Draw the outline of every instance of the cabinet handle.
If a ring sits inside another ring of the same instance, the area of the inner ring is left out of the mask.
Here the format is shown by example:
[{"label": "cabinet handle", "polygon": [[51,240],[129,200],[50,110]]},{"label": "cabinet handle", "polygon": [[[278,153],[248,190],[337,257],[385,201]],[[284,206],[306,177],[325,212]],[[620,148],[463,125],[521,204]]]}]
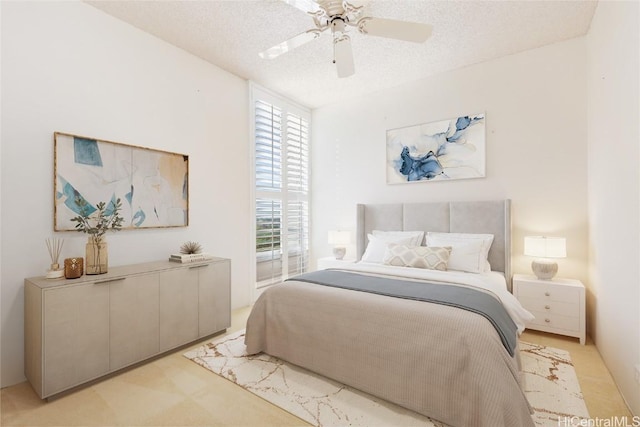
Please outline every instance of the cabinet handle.
[{"label": "cabinet handle", "polygon": [[547,309],[547,310],[551,308],[549,305],[545,305],[545,309]]},{"label": "cabinet handle", "polygon": [[551,322],[550,319],[546,318],[545,321],[546,323],[550,323]]},{"label": "cabinet handle", "polygon": [[118,278],[108,279],[100,281],[97,281],[93,284],[100,285],[98,284],[103,284],[118,281],[122,281],[126,279],[127,278],[121,277],[123,278]]},{"label": "cabinet handle", "polygon": [[203,265],[199,265],[187,267],[190,269],[195,269],[207,267],[211,264],[201,264]]},{"label": "cabinet handle", "polygon": [[550,296],[550,292],[546,291],[548,292],[545,292],[545,296]]}]

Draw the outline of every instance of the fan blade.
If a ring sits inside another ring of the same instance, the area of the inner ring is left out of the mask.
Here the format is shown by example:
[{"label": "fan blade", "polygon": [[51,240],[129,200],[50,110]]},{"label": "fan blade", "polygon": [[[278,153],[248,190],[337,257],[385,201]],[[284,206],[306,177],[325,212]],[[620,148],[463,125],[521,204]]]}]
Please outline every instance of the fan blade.
[{"label": "fan blade", "polygon": [[306,13],[314,14],[321,10],[320,6],[313,0],[281,0],[284,2]]},{"label": "fan blade", "polygon": [[258,54],[261,58],[268,59],[273,59],[319,37],[321,33],[318,29],[312,29],[298,35],[274,46]]},{"label": "fan blade", "polygon": [[426,41],[432,33],[432,27],[427,24],[387,19],[379,18],[363,18],[358,23],[358,28],[361,33],[377,36],[389,38],[420,43]]},{"label": "fan blade", "polygon": [[354,74],[354,66],[353,57],[350,39],[348,36],[343,36],[334,41],[334,47],[335,57],[334,61],[336,65],[338,77],[342,78],[350,76]]}]

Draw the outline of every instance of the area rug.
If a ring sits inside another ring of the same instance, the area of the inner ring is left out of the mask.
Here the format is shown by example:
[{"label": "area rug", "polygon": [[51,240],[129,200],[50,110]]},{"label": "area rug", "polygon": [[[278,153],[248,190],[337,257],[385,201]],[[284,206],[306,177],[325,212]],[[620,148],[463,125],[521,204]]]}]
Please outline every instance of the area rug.
[{"label": "area rug", "polygon": [[[244,331],[239,331],[187,352],[184,356],[211,371],[229,380],[281,408],[316,426],[409,426],[448,427],[439,422],[375,397],[264,354],[246,356],[244,342]],[[569,353],[559,349],[520,342],[521,357],[524,375],[523,381],[526,395],[535,412],[533,419],[538,426],[558,426],[560,421],[572,418],[575,422],[589,417]]]}]

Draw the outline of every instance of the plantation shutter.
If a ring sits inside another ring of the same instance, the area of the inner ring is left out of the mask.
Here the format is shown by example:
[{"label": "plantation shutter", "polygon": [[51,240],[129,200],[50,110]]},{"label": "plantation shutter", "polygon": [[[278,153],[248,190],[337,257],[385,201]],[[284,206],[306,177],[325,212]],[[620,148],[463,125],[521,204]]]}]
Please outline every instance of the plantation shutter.
[{"label": "plantation shutter", "polygon": [[287,116],[287,184],[288,196],[287,211],[288,233],[288,268],[289,276],[307,271],[308,263],[308,146],[308,121],[290,112]]},{"label": "plantation shutter", "polygon": [[287,254],[288,252],[288,270],[289,276],[306,272],[308,268],[308,205],[307,201],[289,201],[287,207],[288,237]]},{"label": "plantation shutter", "polygon": [[283,100],[264,93],[254,87],[252,91],[254,123],[255,220],[256,283],[258,287],[278,282],[290,276],[307,271],[308,267],[309,237],[309,211],[308,202],[309,180],[309,112],[302,111]]},{"label": "plantation shutter", "polygon": [[282,133],[281,126],[281,110],[274,106],[258,100],[255,104],[255,183],[257,191],[270,191],[268,190],[280,191],[282,187],[282,150],[281,137]]},{"label": "plantation shutter", "polygon": [[281,267],[282,269],[280,252],[281,246],[281,239],[282,209],[280,200],[256,198],[256,248],[257,282],[271,282],[278,281],[282,276]]}]

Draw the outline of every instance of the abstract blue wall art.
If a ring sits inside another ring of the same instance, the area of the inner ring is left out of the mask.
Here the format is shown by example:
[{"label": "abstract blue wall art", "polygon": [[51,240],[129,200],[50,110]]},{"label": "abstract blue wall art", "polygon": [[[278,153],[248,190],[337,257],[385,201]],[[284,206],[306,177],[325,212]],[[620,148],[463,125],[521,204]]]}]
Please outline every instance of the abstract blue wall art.
[{"label": "abstract blue wall art", "polygon": [[57,132],[54,135],[54,231],[74,230],[74,224],[71,219],[80,213],[77,200],[84,200],[92,210],[97,203],[113,201],[119,198],[123,201],[121,214],[125,219],[123,228],[183,227],[188,225],[188,155],[174,153]]},{"label": "abstract blue wall art", "polygon": [[387,183],[391,184],[424,181],[439,181],[485,177],[485,115],[483,114],[456,117],[451,119],[396,129],[388,130],[386,137],[387,163]]}]

